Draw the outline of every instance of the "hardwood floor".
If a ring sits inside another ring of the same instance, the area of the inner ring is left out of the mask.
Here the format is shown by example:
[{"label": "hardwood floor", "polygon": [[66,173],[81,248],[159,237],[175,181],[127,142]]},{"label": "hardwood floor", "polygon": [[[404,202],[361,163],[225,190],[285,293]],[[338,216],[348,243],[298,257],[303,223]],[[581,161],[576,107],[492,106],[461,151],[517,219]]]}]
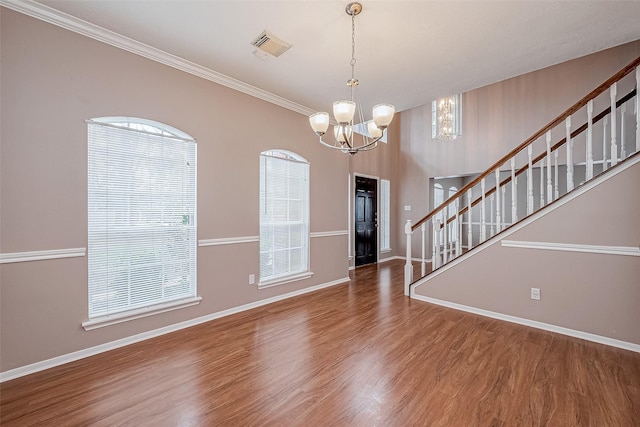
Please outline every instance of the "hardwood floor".
[{"label": "hardwood floor", "polygon": [[356,269],[351,282],[221,319],[0,384],[0,425],[5,426],[204,426],[223,425],[258,426],[640,426],[640,354],[465,313],[403,297],[402,264],[396,261]]}]

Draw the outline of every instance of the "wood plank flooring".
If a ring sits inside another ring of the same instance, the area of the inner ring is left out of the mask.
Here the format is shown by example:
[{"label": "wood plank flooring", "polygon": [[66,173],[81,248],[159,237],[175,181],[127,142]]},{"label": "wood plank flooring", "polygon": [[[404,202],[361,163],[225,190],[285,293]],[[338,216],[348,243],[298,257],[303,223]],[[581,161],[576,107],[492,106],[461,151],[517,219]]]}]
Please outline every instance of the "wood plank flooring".
[{"label": "wood plank flooring", "polygon": [[1,426],[462,426],[640,426],[640,354],[461,312],[403,297],[402,262],[393,262],[363,267],[353,272],[351,282],[231,316],[0,384],[0,422]]}]

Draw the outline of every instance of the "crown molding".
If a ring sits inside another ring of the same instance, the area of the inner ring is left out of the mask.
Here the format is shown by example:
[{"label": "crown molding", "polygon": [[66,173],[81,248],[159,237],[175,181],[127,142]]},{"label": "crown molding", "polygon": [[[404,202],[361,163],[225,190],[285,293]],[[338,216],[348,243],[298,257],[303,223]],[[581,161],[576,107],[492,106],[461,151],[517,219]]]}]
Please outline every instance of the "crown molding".
[{"label": "crown molding", "polygon": [[31,0],[0,0],[0,5],[7,8],[82,35],[165,65],[224,86],[304,115],[309,115],[315,113],[312,109],[246,83],[166,52],[83,20]]}]

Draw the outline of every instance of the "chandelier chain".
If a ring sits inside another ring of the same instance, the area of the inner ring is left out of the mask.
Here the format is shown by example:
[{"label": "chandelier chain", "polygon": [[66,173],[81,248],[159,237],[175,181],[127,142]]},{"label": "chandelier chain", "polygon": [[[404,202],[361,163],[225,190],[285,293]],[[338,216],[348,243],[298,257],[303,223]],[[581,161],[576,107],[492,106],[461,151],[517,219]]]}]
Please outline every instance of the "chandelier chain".
[{"label": "chandelier chain", "polygon": [[355,79],[355,66],[356,62],[355,53],[355,14],[351,16],[352,20],[352,45],[351,62],[350,62],[352,69],[352,79]]}]

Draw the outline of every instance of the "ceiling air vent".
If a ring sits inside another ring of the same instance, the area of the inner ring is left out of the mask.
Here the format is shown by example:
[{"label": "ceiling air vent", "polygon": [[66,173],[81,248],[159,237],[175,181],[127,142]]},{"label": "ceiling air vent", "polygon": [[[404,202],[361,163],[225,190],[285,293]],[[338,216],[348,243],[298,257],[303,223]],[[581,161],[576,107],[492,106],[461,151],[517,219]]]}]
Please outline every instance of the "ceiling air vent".
[{"label": "ceiling air vent", "polygon": [[253,41],[251,43],[252,45],[269,54],[275,57],[277,57],[281,55],[293,46],[287,43],[265,30]]}]

